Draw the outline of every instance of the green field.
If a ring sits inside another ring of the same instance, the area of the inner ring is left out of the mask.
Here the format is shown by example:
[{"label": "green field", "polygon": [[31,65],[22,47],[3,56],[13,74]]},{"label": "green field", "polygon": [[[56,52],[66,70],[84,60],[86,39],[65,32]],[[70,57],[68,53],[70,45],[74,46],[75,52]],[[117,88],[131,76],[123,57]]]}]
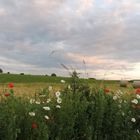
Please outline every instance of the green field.
[{"label": "green field", "polygon": [[[119,140],[140,140],[140,119],[139,115],[140,103],[140,89],[134,90],[130,83],[127,88],[123,88],[119,86],[119,81],[111,81],[88,79],[83,79],[72,77],[59,77],[28,75],[6,74],[1,74],[0,77],[0,134],[0,140],[25,140],[25,136],[27,140]],[[14,84],[14,86],[10,87],[8,82]],[[62,82],[63,79],[66,82]],[[51,85],[51,90],[49,88]]]},{"label": "green field", "polygon": [[[71,77],[56,77],[40,75],[29,75],[11,74],[0,74],[0,91],[7,88],[6,84],[10,82],[14,83],[15,87],[14,88],[15,94],[20,95],[34,95],[39,90],[44,88],[48,88],[49,86],[53,86],[54,90],[55,91],[63,88],[71,83],[72,79]],[[100,80],[88,79],[84,79],[80,78],[79,81],[81,83],[87,83],[92,87],[99,85],[97,86],[101,87],[105,87],[104,86],[112,90],[117,90],[119,89],[124,90],[128,90],[125,88],[121,88],[119,85],[119,81],[111,80]],[[64,80],[66,83],[67,84],[61,83],[61,80]]]}]

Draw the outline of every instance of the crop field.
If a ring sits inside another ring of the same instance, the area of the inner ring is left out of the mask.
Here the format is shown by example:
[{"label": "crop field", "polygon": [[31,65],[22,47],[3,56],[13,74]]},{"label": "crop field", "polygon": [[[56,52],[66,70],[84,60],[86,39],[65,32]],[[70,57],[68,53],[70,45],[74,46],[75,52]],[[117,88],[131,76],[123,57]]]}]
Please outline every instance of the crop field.
[{"label": "crop field", "polygon": [[0,140],[69,140],[136,140],[140,140],[140,89],[133,89],[132,85],[129,83],[128,87],[119,87],[119,81],[108,81],[89,79],[81,79],[77,77],[72,77],[68,78],[64,77],[39,76],[27,75],[23,75],[1,74],[0,77]]},{"label": "crop field", "polygon": [[[21,96],[21,95],[26,96],[32,96],[40,90],[44,88],[49,88],[47,87],[52,86],[55,92],[56,91],[65,88],[66,85],[70,84],[71,80],[71,78],[65,77],[55,77],[40,75],[27,75],[9,74],[0,74],[0,89],[1,93],[2,91],[7,89],[6,83],[10,83],[10,82],[14,83],[15,87],[14,88],[15,94]],[[80,82],[87,83],[87,81],[90,86],[90,87],[94,87],[98,85],[99,87],[103,87],[105,86],[114,91],[120,89],[126,91],[129,89],[120,87],[119,82],[120,81],[115,81],[111,80],[109,81],[89,79],[80,79]],[[64,80],[66,84],[65,84],[60,81],[63,80]],[[131,89],[131,84],[129,86]]]}]

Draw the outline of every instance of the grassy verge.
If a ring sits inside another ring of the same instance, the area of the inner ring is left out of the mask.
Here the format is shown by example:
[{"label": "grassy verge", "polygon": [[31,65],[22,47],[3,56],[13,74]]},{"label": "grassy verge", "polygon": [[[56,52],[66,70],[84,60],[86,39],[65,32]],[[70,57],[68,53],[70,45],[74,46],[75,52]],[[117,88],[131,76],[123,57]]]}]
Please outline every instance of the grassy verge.
[{"label": "grassy verge", "polygon": [[0,94],[0,139],[3,140],[53,140],[119,140],[117,139],[126,140],[140,140],[140,115],[139,117],[140,110],[139,106],[140,102],[140,90],[137,90],[137,94],[134,90],[130,89],[129,88],[129,92],[122,92],[120,89],[115,92],[109,90],[111,89],[95,87],[97,88],[92,88],[86,83],[82,84],[76,79],[70,84],[65,84],[65,87],[60,91],[54,90],[54,88],[50,86],[46,89],[42,89],[36,93],[34,97],[26,98],[15,96],[13,92],[13,88],[7,89],[6,93],[4,92]]}]

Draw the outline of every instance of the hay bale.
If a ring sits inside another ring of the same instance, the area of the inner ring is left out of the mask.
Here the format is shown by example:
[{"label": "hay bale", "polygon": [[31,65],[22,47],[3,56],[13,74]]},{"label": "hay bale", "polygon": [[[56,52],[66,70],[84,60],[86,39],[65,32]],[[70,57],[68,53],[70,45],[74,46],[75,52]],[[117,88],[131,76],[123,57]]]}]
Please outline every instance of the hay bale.
[{"label": "hay bale", "polygon": [[140,81],[133,81],[133,88],[140,88]]},{"label": "hay bale", "polygon": [[129,82],[125,80],[121,80],[120,83],[120,87],[127,87],[128,83]]}]

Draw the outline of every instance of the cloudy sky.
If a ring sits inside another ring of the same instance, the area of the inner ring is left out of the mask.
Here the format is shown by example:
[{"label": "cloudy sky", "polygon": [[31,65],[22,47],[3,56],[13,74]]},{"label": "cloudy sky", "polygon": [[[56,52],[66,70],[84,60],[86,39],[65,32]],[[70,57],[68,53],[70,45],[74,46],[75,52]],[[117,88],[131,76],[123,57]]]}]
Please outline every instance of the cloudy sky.
[{"label": "cloudy sky", "polygon": [[9,71],[13,73],[20,73],[20,72],[36,74],[51,74],[53,71],[59,75],[68,75],[68,71],[60,64],[63,64],[71,70],[76,69],[83,76],[88,76],[84,73],[88,73],[89,77],[112,79],[127,79],[140,78],[140,0],[0,0],[0,66],[5,72]]}]

